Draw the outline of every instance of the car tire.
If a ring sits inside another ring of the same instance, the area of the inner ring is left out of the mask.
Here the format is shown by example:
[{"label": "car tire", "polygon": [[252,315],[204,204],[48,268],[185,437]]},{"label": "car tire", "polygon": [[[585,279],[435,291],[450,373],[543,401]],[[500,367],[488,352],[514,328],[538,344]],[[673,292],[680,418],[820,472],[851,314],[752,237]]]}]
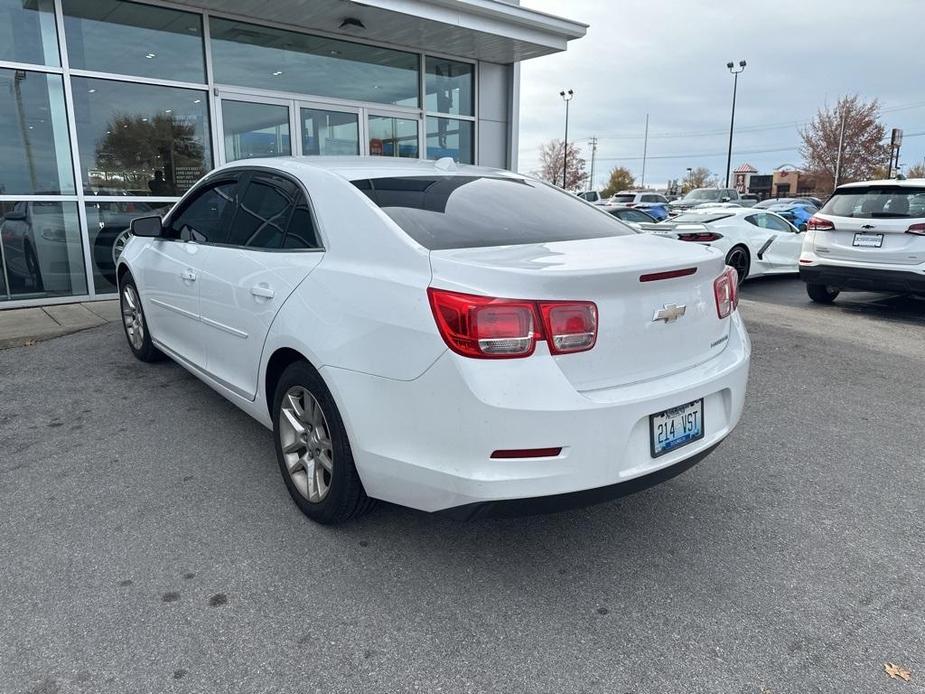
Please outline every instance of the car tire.
[{"label": "car tire", "polygon": [[808,294],[811,300],[817,303],[828,304],[832,304],[841,291],[826,285],[808,283],[806,286]]},{"label": "car tire", "polygon": [[738,284],[741,285],[748,275],[750,267],[750,258],[748,249],[744,246],[740,245],[736,245],[727,252],[725,263],[737,270],[738,276]]},{"label": "car tire", "polygon": [[125,275],[120,285],[120,307],[123,320],[123,329],[128,343],[133,355],[141,361],[150,363],[162,360],[164,355],[153,343],[141,302],[140,295],[134,281],[130,275]]},{"label": "car tire", "polygon": [[298,361],[286,368],[275,389],[272,416],[277,460],[287,489],[294,502],[305,515],[320,524],[338,524],[368,512],[374,502],[366,494],[356,468],[342,418],[328,388],[316,370],[306,362]]}]

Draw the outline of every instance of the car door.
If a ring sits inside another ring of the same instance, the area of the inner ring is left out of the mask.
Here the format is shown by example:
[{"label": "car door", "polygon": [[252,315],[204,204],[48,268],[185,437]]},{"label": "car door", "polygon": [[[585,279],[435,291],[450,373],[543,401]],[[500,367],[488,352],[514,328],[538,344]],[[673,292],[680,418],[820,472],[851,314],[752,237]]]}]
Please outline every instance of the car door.
[{"label": "car door", "polygon": [[322,259],[323,254],[314,217],[306,195],[300,184],[284,175],[263,170],[252,170],[239,183],[237,208],[226,242],[212,246],[200,267],[200,293],[201,333],[207,372],[217,381],[239,396],[254,399],[257,389],[259,364],[266,336],[278,311],[295,288]]},{"label": "car door", "polygon": [[757,225],[771,233],[765,247],[760,251],[762,258],[772,269],[787,269],[798,272],[798,262],[801,251],[803,236],[794,226],[779,216],[769,212],[762,212],[757,214]]},{"label": "car door", "polygon": [[136,269],[141,283],[139,288],[152,338],[175,355],[198,366],[203,365],[203,354],[199,323],[199,265],[209,250],[206,244],[211,240],[220,236],[232,218],[235,205],[236,180],[234,176],[208,180],[190,194],[185,201],[164,220],[164,236],[152,240],[138,260]]}]

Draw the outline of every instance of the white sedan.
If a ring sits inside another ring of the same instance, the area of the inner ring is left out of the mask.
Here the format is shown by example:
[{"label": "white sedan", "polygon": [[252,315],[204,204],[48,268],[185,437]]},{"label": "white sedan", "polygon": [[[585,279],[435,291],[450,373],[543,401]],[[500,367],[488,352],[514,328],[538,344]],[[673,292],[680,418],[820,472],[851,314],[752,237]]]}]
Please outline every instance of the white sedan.
[{"label": "white sedan", "polygon": [[136,219],[117,268],[126,337],[134,355],[145,362],[167,355],[273,431],[278,462],[289,493],[302,512],[321,523],[334,523],[357,515],[378,499],[461,518],[559,509],[627,494],[675,476],[709,454],[733,430],[742,413],[750,355],[750,342],[738,313],[735,274],[716,250],[636,233],[610,215],[548,184],[506,171],[435,162],[343,157],[254,159],[226,165],[205,176],[166,216]]},{"label": "white sedan", "polygon": [[799,273],[799,260],[804,233],[778,215],[767,210],[741,207],[713,206],[693,209],[664,222],[641,225],[641,229],[646,232],[715,247],[724,254],[727,265],[736,269],[740,283],[747,278],[773,274]]}]

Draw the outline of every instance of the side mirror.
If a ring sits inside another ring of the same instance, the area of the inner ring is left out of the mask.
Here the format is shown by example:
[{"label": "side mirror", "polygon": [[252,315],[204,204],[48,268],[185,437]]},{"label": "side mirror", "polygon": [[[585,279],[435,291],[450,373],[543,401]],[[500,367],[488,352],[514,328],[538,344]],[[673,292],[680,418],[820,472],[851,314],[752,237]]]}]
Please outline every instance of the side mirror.
[{"label": "side mirror", "polygon": [[133,235],[141,237],[160,237],[163,233],[162,221],[160,216],[150,216],[133,219],[130,226]]},{"label": "side mirror", "polygon": [[730,198],[727,196],[723,196],[725,197],[721,197],[720,202],[725,203],[730,201]]}]

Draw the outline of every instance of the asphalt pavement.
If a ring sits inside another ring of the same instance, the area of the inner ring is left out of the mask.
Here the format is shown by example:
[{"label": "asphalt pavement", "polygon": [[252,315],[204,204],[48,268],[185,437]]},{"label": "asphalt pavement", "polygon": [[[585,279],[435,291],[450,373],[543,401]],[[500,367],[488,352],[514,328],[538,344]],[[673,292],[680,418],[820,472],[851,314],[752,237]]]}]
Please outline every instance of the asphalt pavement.
[{"label": "asphalt pavement", "polygon": [[[876,310],[809,306],[782,283],[746,284],[741,308],[753,339],[753,363],[745,414],[740,426],[708,460],[665,484],[612,503],[554,515],[463,524],[384,504],[354,523],[332,529],[313,525],[290,503],[274,459],[271,434],[173,363],[146,365],[132,359],[117,323],[0,353],[0,692],[514,692],[701,693],[920,692],[925,690],[925,453],[921,438],[925,377],[925,312],[884,320]],[[888,678],[883,664],[896,663],[912,674],[909,682]]]}]

